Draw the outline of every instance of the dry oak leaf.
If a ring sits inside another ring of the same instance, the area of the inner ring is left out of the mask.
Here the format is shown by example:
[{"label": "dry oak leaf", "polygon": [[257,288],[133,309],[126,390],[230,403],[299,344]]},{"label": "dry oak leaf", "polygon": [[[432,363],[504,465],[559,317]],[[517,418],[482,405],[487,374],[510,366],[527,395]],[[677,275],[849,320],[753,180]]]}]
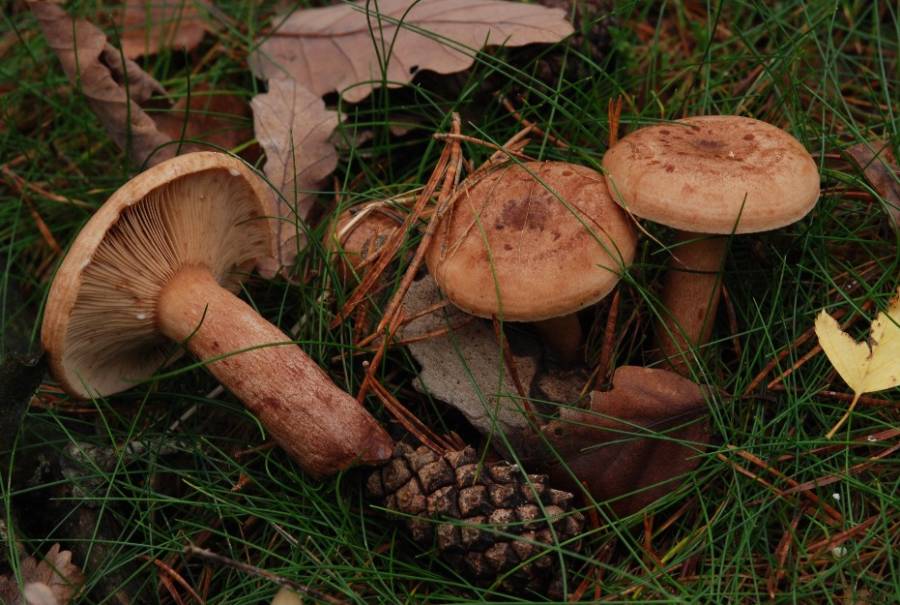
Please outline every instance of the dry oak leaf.
[{"label": "dry oak leaf", "polygon": [[[682,476],[696,467],[702,451],[710,438],[707,408],[703,388],[671,371],[623,365],[614,372],[611,391],[593,391],[589,409],[561,408],[560,418],[542,426],[541,434],[531,436],[523,452],[525,461],[549,473],[559,489],[568,489],[578,494],[585,487],[596,501],[607,501],[617,515],[632,514],[672,491]],[[573,482],[572,472],[581,484]]]},{"label": "dry oak leaf", "polygon": [[119,51],[107,43],[106,35],[94,25],[82,19],[74,19],[57,4],[49,1],[29,1],[31,9],[37,19],[50,47],[55,51],[69,80],[82,91],[92,109],[116,144],[129,153],[133,163],[152,165],[175,156],[175,146],[167,145],[169,138],[158,130],[154,122],[139,105],[155,94],[165,94],[163,87],[131,60],[122,58]]},{"label": "dry oak leaf", "polygon": [[125,57],[132,59],[146,55],[152,55],[165,48],[174,48],[189,51],[193,49],[199,44],[208,28],[208,23],[203,17],[210,4],[204,0],[127,0],[120,14],[121,47]]},{"label": "dry oak leaf", "polygon": [[205,83],[194,86],[189,95],[183,97],[165,112],[151,114],[158,129],[169,138],[176,141],[184,140],[179,149],[180,154],[198,151],[212,151],[211,145],[225,149],[231,149],[253,138],[250,119],[250,108],[244,97],[236,94],[214,91]]},{"label": "dry oak leaf", "polygon": [[[502,448],[502,440],[496,437],[501,430],[515,448],[530,430],[525,411],[515,385],[505,365],[500,347],[489,324],[482,319],[469,316],[448,303],[443,307],[417,318],[401,328],[397,336],[398,340],[415,340],[408,344],[409,351],[423,369],[413,383],[416,389],[457,408],[482,435],[494,437],[491,441]],[[403,301],[403,314],[408,318],[446,301],[432,277],[428,275],[412,284]],[[510,338],[513,359],[519,379],[527,394],[537,369],[539,346],[525,338]]]},{"label": "dry oak leaf", "polygon": [[815,331],[822,349],[835,369],[854,392],[854,397],[847,411],[826,436],[830,439],[849,417],[862,394],[900,386],[900,289],[885,312],[880,312],[870,326],[869,337],[866,342],[857,342],[841,328],[837,321],[823,309],[815,321]]},{"label": "dry oak leaf", "polygon": [[900,229],[900,171],[888,142],[879,140],[854,145],[846,150],[851,159],[863,172],[866,179],[872,187],[883,198],[894,229]]},{"label": "dry oak leaf", "polygon": [[59,544],[54,544],[39,564],[32,556],[22,561],[21,574],[23,587],[21,593],[15,577],[9,576],[0,576],[0,601],[5,605],[66,605],[79,590],[84,581],[80,568],[71,561],[71,551],[61,551]]},{"label": "dry oak leaf", "polygon": [[574,32],[564,11],[531,4],[498,0],[361,0],[336,6],[296,11],[275,21],[274,29],[250,57],[251,68],[257,77],[267,79],[290,77],[319,95],[337,91],[350,103],[361,101],[377,86],[399,87],[409,82],[418,71],[425,70],[446,74],[462,71],[473,64],[475,55],[483,46],[520,46],[535,43],[552,43],[560,41]]},{"label": "dry oak leaf", "polygon": [[339,123],[338,113],[326,109],[322,98],[291,80],[270,80],[268,92],[255,96],[251,102],[256,137],[266,156],[264,171],[272,186],[278,191],[277,208],[278,259],[262,264],[259,268],[264,275],[272,276],[278,268],[290,266],[304,241],[298,225],[307,218],[315,200],[315,193],[337,166],[337,154],[330,137]]}]

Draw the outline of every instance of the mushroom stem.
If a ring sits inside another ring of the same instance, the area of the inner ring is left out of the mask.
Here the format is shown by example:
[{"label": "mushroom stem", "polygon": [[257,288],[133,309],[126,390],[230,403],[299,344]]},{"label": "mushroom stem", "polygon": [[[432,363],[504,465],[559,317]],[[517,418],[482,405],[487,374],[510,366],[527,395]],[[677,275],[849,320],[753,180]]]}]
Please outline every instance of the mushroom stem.
[{"label": "mushroom stem", "polygon": [[324,372],[286,335],[255,312],[251,307],[220,285],[205,267],[193,266],[183,268],[166,284],[158,300],[157,319],[160,331],[174,341],[183,343],[200,360],[210,362],[206,368],[256,415],[275,440],[304,470],[318,478],[358,463],[373,463],[388,460],[393,448],[392,440],[369,413],[351,396],[337,387]]},{"label": "mushroom stem", "polygon": [[661,357],[667,360],[674,370],[688,377],[693,360],[691,349],[705,344],[710,337],[719,301],[721,285],[720,271],[726,251],[726,237],[710,236],[684,231],[678,231],[677,242],[686,242],[676,247],[665,279],[662,296],[662,302],[665,308],[657,323],[656,338]]},{"label": "mushroom stem", "polygon": [[568,315],[533,322],[542,340],[556,355],[563,364],[568,365],[575,363],[578,358],[580,348],[583,342],[581,326],[576,312]]}]

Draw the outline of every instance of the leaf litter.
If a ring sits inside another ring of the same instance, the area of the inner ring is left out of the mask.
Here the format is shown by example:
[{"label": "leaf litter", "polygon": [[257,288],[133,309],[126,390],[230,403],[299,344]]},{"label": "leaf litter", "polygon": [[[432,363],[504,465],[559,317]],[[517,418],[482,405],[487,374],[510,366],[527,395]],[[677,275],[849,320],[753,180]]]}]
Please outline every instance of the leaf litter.
[{"label": "leaf litter", "polygon": [[[269,81],[268,91],[253,98],[251,102],[256,137],[266,156],[264,171],[272,186],[278,191],[276,216],[277,220],[278,265],[284,267],[292,265],[296,252],[305,244],[302,233],[298,232],[297,225],[308,218],[315,201],[315,193],[337,166],[338,156],[330,137],[339,123],[338,113],[326,108],[323,100],[292,80],[277,79]],[[265,274],[272,275],[279,267],[267,265],[262,268]]]},{"label": "leaf litter", "polygon": [[428,70],[443,74],[458,72],[472,66],[477,49],[487,45],[508,47],[559,41],[574,33],[564,11],[536,5],[496,0],[421,0],[413,4],[408,0],[380,0],[377,5],[362,0],[335,6],[294,11],[274,20],[273,28],[250,57],[250,65],[255,76],[262,79],[292,78],[319,96],[338,91],[346,102],[355,103],[367,97],[373,89],[382,85],[395,88],[408,84],[419,71]]},{"label": "leaf litter", "polygon": [[126,0],[119,19],[121,48],[126,58],[131,59],[154,54],[165,48],[173,48],[187,52],[196,48],[209,28],[209,21],[203,18],[210,5],[206,0]]},{"label": "leaf litter", "polygon": [[67,550],[61,550],[59,544],[54,544],[40,563],[32,556],[22,561],[20,572],[23,585],[20,592],[18,580],[12,575],[0,575],[0,602],[10,605],[66,605],[77,593],[84,581],[81,569],[72,562],[72,553]]}]

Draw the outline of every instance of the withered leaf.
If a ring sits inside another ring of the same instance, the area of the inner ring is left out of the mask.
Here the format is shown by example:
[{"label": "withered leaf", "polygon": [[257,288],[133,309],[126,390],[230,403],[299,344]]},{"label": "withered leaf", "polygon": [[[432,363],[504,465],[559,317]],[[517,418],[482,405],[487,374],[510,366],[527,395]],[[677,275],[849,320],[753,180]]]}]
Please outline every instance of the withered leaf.
[{"label": "withered leaf", "polygon": [[900,230],[900,171],[890,146],[887,142],[879,140],[852,145],[846,152],[863,172],[866,179],[884,200],[894,228]]},{"label": "withered leaf", "polygon": [[296,11],[275,21],[275,28],[250,57],[250,63],[255,75],[263,79],[291,77],[318,95],[338,91],[348,103],[363,100],[377,86],[399,87],[409,82],[419,70],[429,70],[443,74],[461,71],[472,65],[476,52],[485,45],[520,46],[533,43],[559,42],[574,31],[563,10],[547,8],[539,5],[497,0],[382,0],[376,2],[359,1],[336,6]]},{"label": "withered leaf", "polygon": [[[530,430],[522,401],[503,359],[501,350],[490,324],[483,319],[471,317],[449,304],[424,315],[403,326],[396,337],[400,340],[412,340],[407,347],[422,369],[414,384],[415,388],[455,407],[484,435],[493,436],[498,446],[497,432],[501,430],[515,447]],[[403,301],[403,314],[408,318],[445,301],[431,275],[413,283]],[[512,339],[513,359],[520,382],[527,394],[536,371],[539,351],[537,344],[524,338]],[[442,335],[433,336],[437,331],[448,331]]]},{"label": "withered leaf", "polygon": [[[615,371],[610,392],[592,392],[589,409],[562,408],[559,419],[544,425],[541,435],[531,435],[524,450],[526,460],[549,473],[561,485],[560,489],[581,490],[573,481],[569,470],[584,484],[597,501],[607,501],[618,515],[627,515],[641,509],[674,489],[680,477],[697,466],[703,446],[709,442],[708,416],[703,389],[687,379],[669,371],[623,365]],[[566,463],[567,470],[547,446],[545,439]]]},{"label": "withered leaf", "polygon": [[181,153],[213,150],[212,145],[225,149],[231,149],[249,140],[254,136],[251,127],[249,105],[242,96],[236,94],[215,92],[205,83],[194,87],[189,95],[184,96],[167,112],[151,114],[159,130],[172,140],[186,139],[179,149]]},{"label": "withered leaf", "polygon": [[121,39],[121,47],[125,56],[130,59],[154,54],[165,48],[174,48],[189,51],[193,49],[199,44],[208,28],[208,23],[203,17],[209,4],[206,0],[127,0],[120,14]]},{"label": "withered leaf", "polygon": [[22,561],[21,570],[23,589],[21,593],[16,578],[12,576],[0,576],[0,602],[12,605],[66,605],[79,590],[84,581],[80,568],[71,561],[71,551],[61,551],[59,544],[54,544],[41,562],[37,562],[32,556]]},{"label": "withered leaf", "polygon": [[153,165],[174,156],[176,147],[166,144],[170,139],[158,130],[154,122],[139,105],[155,94],[165,94],[163,87],[131,60],[122,58],[118,50],[107,43],[106,35],[94,25],[82,19],[74,19],[57,4],[49,1],[30,1],[30,5],[51,48],[55,51],[69,80],[84,93],[92,109],[116,144],[128,152],[134,163]]},{"label": "withered leaf", "polygon": [[337,154],[330,136],[339,123],[337,113],[326,109],[320,97],[291,80],[275,79],[269,81],[269,92],[255,96],[251,102],[256,137],[266,156],[264,170],[271,183],[280,193],[277,204],[279,257],[276,266],[260,266],[264,274],[271,275],[280,267],[290,266],[302,242],[296,226],[307,218],[315,200],[315,194],[326,178],[337,167]]}]

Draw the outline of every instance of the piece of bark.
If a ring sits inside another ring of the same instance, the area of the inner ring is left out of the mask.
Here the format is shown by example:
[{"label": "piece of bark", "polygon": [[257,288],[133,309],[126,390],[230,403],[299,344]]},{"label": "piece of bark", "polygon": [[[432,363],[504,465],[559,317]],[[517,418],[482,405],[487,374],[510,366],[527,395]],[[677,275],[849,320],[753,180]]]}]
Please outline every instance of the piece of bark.
[{"label": "piece of bark", "polygon": [[268,92],[258,95],[251,100],[256,137],[266,154],[264,170],[272,186],[280,192],[277,202],[277,234],[278,258],[261,263],[258,268],[264,275],[271,276],[281,267],[289,267],[305,241],[302,231],[297,228],[308,216],[315,200],[315,193],[337,166],[337,154],[330,137],[339,123],[338,113],[326,109],[321,98],[292,80],[271,79]]},{"label": "piece of bark", "polygon": [[563,10],[547,8],[539,5],[492,0],[380,0],[376,3],[361,0],[328,7],[295,11],[274,20],[275,28],[250,57],[251,70],[261,79],[291,77],[320,96],[337,90],[348,103],[360,102],[377,86],[396,88],[410,82],[419,71],[428,70],[443,74],[458,72],[472,66],[477,50],[487,45],[508,46],[558,42],[574,32]]},{"label": "piece of bark", "polygon": [[884,201],[892,225],[895,230],[900,229],[900,171],[890,145],[882,140],[874,140],[852,146],[846,150],[847,154],[862,171],[866,179],[872,187]]},{"label": "piece of bark", "polygon": [[598,502],[608,502],[617,515],[627,515],[638,511],[676,488],[681,477],[696,467],[704,447],[710,441],[707,408],[702,387],[670,371],[623,365],[613,375],[612,391],[593,391],[589,409],[561,408],[560,417],[544,426],[541,435],[532,435],[523,449],[525,461],[550,474],[560,488],[580,492],[582,484]]},{"label": "piece of bark", "polygon": [[[447,333],[408,343],[408,349],[423,369],[413,383],[416,389],[447,403],[460,411],[478,431],[492,439],[493,444],[503,446],[497,435],[500,430],[515,448],[531,431],[524,406],[514,381],[504,361],[500,346],[489,322],[469,316],[448,303],[447,305],[414,320],[402,327],[397,336],[397,340],[413,339],[450,328]],[[521,335],[511,335],[512,358],[520,382],[527,395],[537,369],[539,348],[535,341]],[[412,284],[403,302],[403,315],[410,317],[445,300],[431,276],[427,276]]]},{"label": "piece of bark", "polygon": [[135,165],[154,165],[175,155],[175,146],[166,144],[171,139],[157,129],[156,124],[139,105],[155,94],[165,95],[163,87],[132,61],[122,56],[119,51],[110,45],[102,31],[86,20],[73,18],[57,3],[46,1],[30,1],[31,10],[37,19],[50,47],[54,50],[68,78],[86,97],[90,106],[116,144],[127,153]]}]

